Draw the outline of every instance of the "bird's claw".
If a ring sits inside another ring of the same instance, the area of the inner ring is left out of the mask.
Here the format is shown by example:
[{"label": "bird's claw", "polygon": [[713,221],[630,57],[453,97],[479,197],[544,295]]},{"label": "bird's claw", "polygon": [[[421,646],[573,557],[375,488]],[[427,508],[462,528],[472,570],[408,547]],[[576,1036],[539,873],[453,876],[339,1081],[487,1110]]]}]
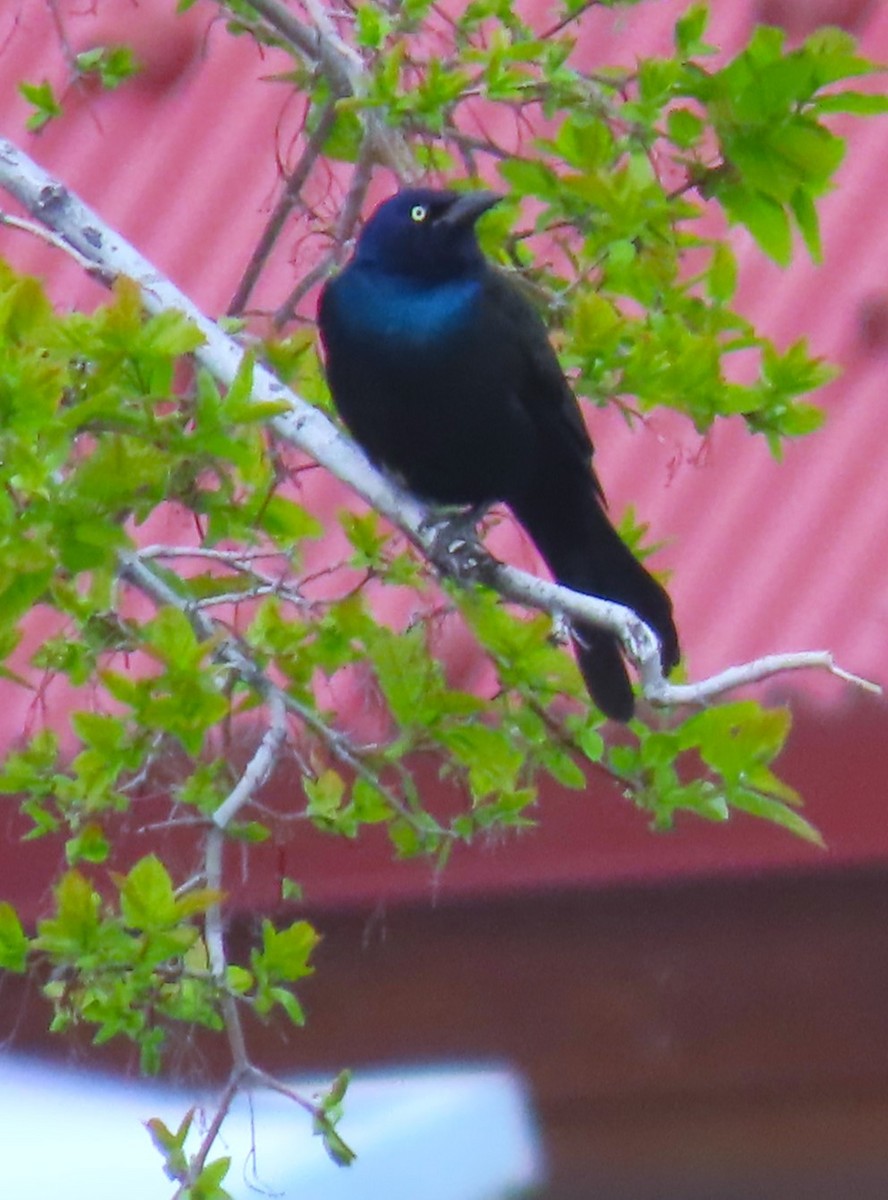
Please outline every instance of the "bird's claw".
[{"label": "bird's claw", "polygon": [[431,513],[422,525],[422,532],[430,538],[428,549],[429,558],[442,573],[466,580],[476,575],[485,555],[483,548],[477,536],[475,525],[479,514],[475,508],[467,510],[440,509]]},{"label": "bird's claw", "polygon": [[572,634],[572,628],[571,623],[564,613],[559,611],[553,615],[553,621],[550,636],[551,641],[557,645],[565,645],[570,641]]}]

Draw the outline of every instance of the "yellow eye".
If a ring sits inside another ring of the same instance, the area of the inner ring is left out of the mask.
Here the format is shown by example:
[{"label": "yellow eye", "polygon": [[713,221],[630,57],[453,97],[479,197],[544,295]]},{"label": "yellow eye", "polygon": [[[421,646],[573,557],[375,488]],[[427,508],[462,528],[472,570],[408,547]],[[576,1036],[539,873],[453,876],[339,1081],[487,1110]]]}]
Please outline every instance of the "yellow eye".
[{"label": "yellow eye", "polygon": [[423,222],[426,218],[428,214],[428,208],[421,204],[415,204],[410,211],[410,216],[413,221],[417,223]]}]

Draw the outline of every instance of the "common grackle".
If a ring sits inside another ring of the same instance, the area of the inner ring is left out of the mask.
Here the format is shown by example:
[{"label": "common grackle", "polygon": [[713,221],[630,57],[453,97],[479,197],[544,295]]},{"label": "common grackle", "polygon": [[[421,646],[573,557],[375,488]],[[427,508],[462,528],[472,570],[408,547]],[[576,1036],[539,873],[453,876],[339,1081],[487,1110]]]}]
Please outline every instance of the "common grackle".
[{"label": "common grackle", "polygon": [[[659,634],[663,670],[669,672],[679,660],[678,639],[667,592],[634,557],[607,519],[602,490],[590,463],[593,448],[577,402],[563,374],[540,316],[518,286],[485,259],[476,240],[475,221],[501,198],[493,193],[406,189],[381,204],[364,227],[350,262],[322,290],[318,321],[333,399],[348,428],[370,457],[420,497],[438,504],[476,506],[504,501],[536,545],[556,580],[573,589],[626,604]],[[627,722],[635,711],[633,694],[617,638],[589,623],[572,627],[578,662],[592,698],[605,715]]]}]

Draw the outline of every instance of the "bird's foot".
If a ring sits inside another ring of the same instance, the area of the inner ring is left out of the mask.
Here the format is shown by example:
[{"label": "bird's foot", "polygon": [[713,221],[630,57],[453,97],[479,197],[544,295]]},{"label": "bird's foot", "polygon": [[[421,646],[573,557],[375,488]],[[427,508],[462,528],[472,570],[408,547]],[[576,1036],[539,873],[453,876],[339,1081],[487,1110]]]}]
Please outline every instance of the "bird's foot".
[{"label": "bird's foot", "polygon": [[442,573],[462,579],[470,579],[476,575],[485,553],[477,534],[476,526],[488,506],[476,506],[468,509],[438,508],[431,512],[422,525],[422,531],[430,537],[428,552],[429,558]]},{"label": "bird's foot", "polygon": [[553,616],[552,626],[551,631],[549,636],[552,643],[556,645],[565,645],[569,643],[573,634],[571,623],[564,613],[560,612],[556,612]]}]

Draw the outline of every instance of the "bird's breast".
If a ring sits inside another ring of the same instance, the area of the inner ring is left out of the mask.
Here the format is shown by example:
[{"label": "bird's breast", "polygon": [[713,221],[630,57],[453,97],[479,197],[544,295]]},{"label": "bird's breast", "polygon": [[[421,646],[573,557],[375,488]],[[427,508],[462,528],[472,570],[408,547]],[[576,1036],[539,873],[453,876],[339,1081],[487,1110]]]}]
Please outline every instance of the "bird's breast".
[{"label": "bird's breast", "polygon": [[402,277],[389,277],[382,273],[360,273],[349,281],[347,302],[339,306],[339,319],[353,336],[373,340],[380,352],[388,341],[402,354],[407,347],[435,348],[473,326],[475,306],[480,295],[480,285],[475,279],[438,282],[431,286]]},{"label": "bird's breast", "polygon": [[418,495],[445,504],[474,504],[511,497],[516,481],[532,471],[537,439],[532,421],[517,400],[516,367],[505,360],[484,311],[482,281],[471,278],[425,284],[368,270],[346,270],[327,287],[321,313],[328,377],[338,411],[357,440],[375,462],[397,475]]}]

